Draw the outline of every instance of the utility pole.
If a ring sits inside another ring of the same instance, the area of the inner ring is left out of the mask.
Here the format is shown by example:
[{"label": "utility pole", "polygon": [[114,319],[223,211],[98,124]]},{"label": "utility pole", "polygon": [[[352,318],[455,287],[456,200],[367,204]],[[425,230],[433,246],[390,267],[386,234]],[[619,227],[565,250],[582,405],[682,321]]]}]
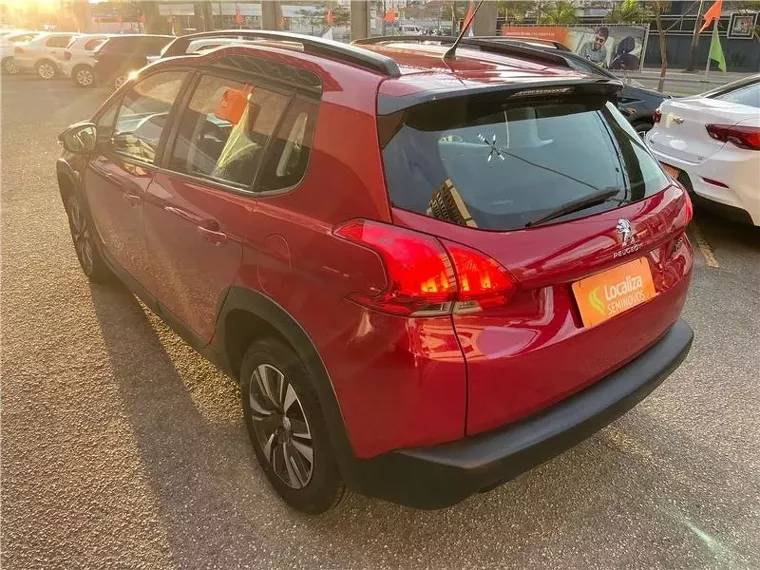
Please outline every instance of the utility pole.
[{"label": "utility pole", "polygon": [[704,0],[700,0],[698,7],[697,16],[695,21],[690,49],[689,61],[685,71],[693,72],[696,71],[697,50],[699,37],[699,32],[704,6]]}]

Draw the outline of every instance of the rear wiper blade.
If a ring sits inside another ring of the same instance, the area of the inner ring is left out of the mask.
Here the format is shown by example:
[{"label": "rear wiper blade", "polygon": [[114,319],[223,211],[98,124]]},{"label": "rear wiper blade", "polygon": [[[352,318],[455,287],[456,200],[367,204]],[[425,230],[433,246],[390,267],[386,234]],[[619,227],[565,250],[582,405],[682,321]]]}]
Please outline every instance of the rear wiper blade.
[{"label": "rear wiper blade", "polygon": [[589,194],[585,195],[564,204],[540,217],[526,223],[525,227],[532,227],[552,220],[590,207],[604,202],[618,194],[621,188],[608,187]]}]

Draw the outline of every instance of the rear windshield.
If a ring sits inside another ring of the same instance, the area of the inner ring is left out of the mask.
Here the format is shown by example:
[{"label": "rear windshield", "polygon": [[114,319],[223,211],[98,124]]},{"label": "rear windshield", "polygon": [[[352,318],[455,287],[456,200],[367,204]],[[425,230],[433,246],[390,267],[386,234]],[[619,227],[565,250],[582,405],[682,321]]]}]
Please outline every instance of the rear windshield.
[{"label": "rear windshield", "polygon": [[[631,126],[611,103],[601,98],[587,97],[582,99],[504,105],[503,100],[466,98],[427,103],[406,112],[390,129],[396,131],[382,152],[390,196],[394,206],[454,223],[490,230],[510,230],[522,228],[570,203],[609,188],[619,189],[617,193],[602,203],[553,219],[559,222],[620,207],[660,191],[668,185],[668,179]],[[388,126],[380,123],[380,132],[387,132]]]}]

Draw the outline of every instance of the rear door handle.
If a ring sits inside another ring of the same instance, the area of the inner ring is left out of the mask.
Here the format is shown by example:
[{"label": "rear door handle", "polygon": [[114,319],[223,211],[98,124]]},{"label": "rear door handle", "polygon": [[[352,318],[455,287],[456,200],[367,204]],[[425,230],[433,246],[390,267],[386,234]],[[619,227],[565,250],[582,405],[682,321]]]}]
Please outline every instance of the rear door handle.
[{"label": "rear door handle", "polygon": [[121,195],[125,201],[131,206],[137,206],[141,204],[142,200],[140,196],[133,194],[125,193]]},{"label": "rear door handle", "polygon": [[219,224],[215,221],[207,221],[197,226],[198,232],[208,241],[218,246],[226,244],[227,240],[227,234],[219,230]]}]

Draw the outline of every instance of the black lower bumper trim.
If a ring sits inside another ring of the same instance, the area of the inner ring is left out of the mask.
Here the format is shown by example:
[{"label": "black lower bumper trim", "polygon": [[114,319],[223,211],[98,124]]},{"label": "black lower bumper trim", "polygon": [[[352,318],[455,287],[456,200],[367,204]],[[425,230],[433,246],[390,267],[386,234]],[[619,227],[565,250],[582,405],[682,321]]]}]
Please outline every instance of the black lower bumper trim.
[{"label": "black lower bumper trim", "polygon": [[358,461],[358,492],[416,508],[433,509],[450,506],[481,490],[486,490],[511,479],[577,444],[624,414],[659,386],[683,362],[691,347],[694,331],[680,319],[657,343],[629,364],[577,394],[536,415],[504,428],[451,443],[429,447],[391,452],[371,459]]}]

